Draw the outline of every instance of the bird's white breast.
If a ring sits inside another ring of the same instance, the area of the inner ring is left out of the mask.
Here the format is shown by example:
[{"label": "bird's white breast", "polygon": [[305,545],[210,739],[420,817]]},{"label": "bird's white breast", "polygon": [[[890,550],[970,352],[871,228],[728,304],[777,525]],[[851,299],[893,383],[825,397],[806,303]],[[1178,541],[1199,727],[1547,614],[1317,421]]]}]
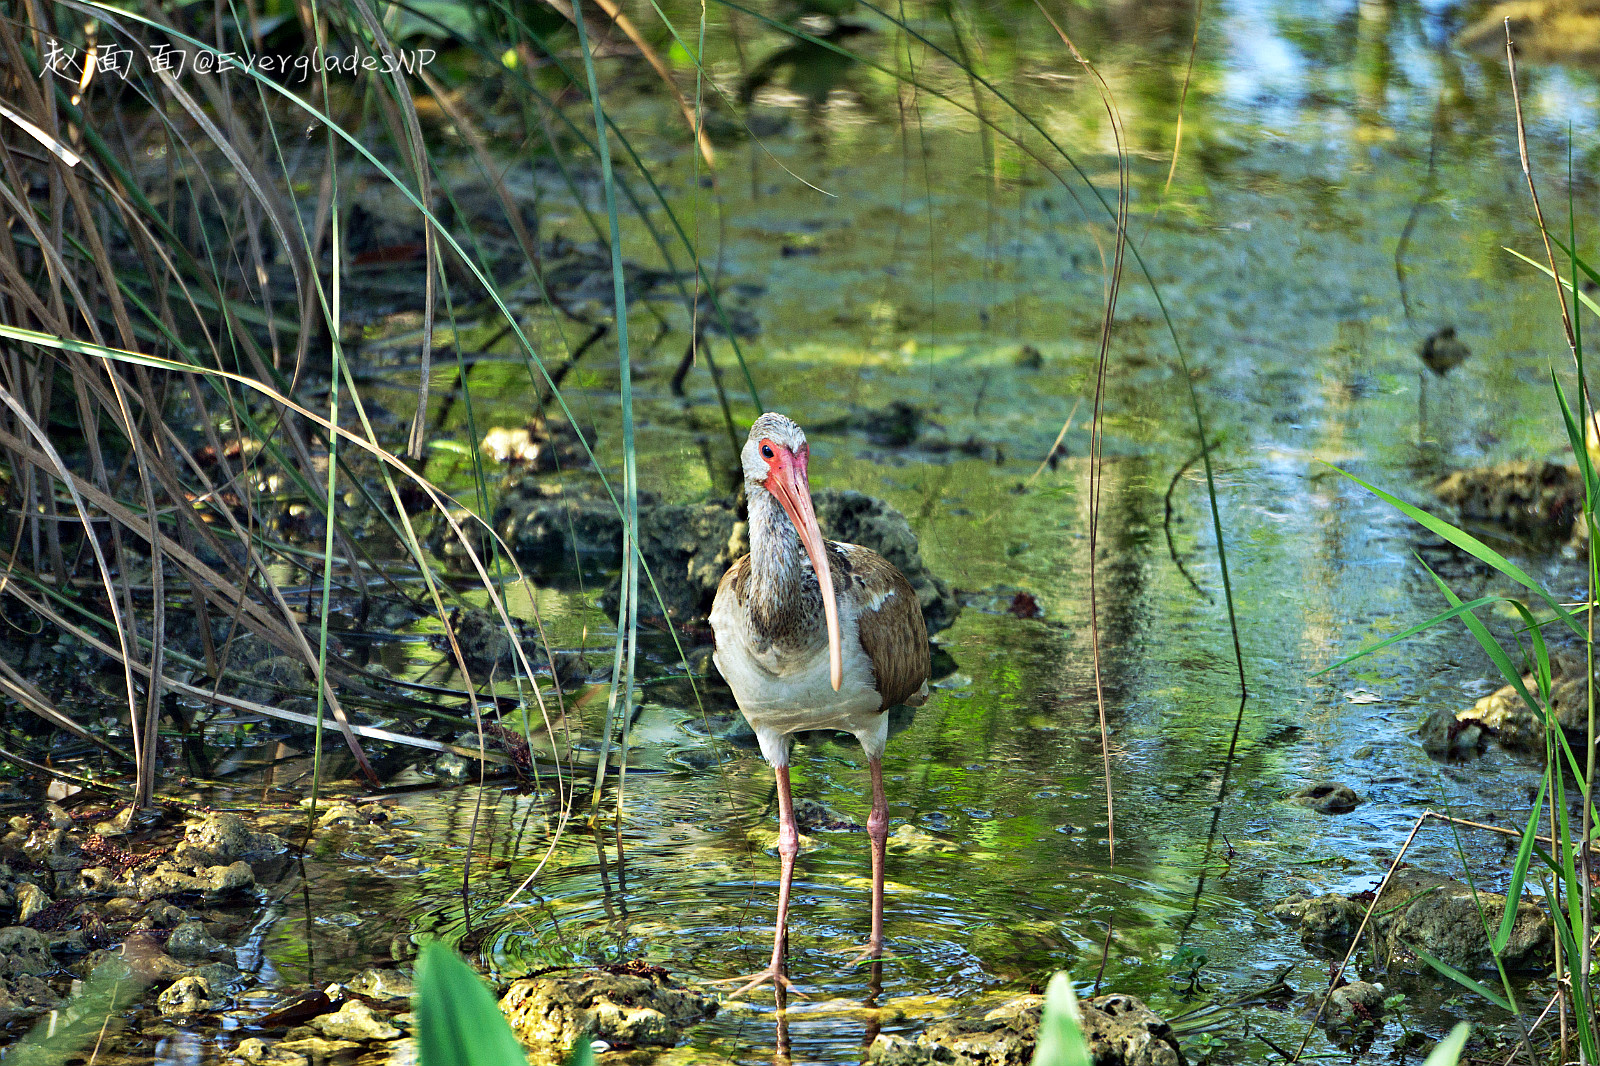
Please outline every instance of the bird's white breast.
[{"label": "bird's white breast", "polygon": [[843,679],[839,691],[832,689],[827,646],[809,653],[787,656],[774,646],[758,652],[753,644],[754,626],[733,595],[721,595],[714,604],[710,619],[716,643],[713,659],[761,743],[764,754],[773,765],[787,765],[787,734],[810,729],[836,729],[854,733],[874,758],[882,752],[887,719],[880,711],[882,699],[876,688],[872,666],[861,645],[854,611],[840,610]]}]

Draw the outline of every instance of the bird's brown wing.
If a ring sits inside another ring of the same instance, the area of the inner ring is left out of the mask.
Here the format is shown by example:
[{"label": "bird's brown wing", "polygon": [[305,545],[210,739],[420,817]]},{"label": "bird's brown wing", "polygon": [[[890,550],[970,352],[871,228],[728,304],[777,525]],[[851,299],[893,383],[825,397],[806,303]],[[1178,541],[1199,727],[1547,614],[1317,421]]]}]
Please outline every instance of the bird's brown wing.
[{"label": "bird's brown wing", "polygon": [[860,605],[857,620],[860,642],[873,667],[883,709],[900,704],[917,707],[927,699],[926,683],[930,672],[930,651],[925,623],[917,593],[900,571],[875,551],[853,544],[835,543],[834,547],[846,564],[851,597]]}]

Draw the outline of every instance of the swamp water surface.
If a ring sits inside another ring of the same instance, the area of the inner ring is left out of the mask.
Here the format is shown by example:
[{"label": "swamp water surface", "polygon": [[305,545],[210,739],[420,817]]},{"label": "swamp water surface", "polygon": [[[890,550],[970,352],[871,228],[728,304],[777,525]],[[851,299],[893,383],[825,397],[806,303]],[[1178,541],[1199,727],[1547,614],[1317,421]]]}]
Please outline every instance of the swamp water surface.
[{"label": "swamp water surface", "polygon": [[[883,498],[908,515],[928,566],[958,590],[965,609],[936,642],[954,666],[891,742],[885,765],[892,825],[919,831],[887,860],[889,961],[872,1011],[866,970],[845,965],[868,930],[865,834],[823,830],[798,865],[789,970],[809,999],[791,1003],[787,1030],[796,1062],[857,1062],[875,1031],[913,1034],[949,1007],[1028,990],[1059,968],[1106,989],[1138,994],[1164,1016],[1266,985],[1285,965],[1297,990],[1320,988],[1330,963],[1263,912],[1293,889],[1357,891],[1375,884],[1424,808],[1520,825],[1539,769],[1498,749],[1461,766],[1430,762],[1412,734],[1431,709],[1464,707],[1493,688],[1493,669],[1464,629],[1447,626],[1321,678],[1313,672],[1443,608],[1415,552],[1442,557],[1430,538],[1326,463],[1422,502],[1443,468],[1559,454],[1564,445],[1548,369],[1567,370],[1550,288],[1500,246],[1535,254],[1503,61],[1450,49],[1460,18],[1452,5],[1231,2],[1207,4],[1176,180],[1163,192],[1190,30],[1175,5],[1133,6],[1067,26],[1116,92],[1133,151],[1132,235],[1181,337],[1216,447],[1216,481],[1250,695],[1238,724],[1239,684],[1187,389],[1153,296],[1131,257],[1123,280],[1107,384],[1099,607],[1115,813],[1115,863],[1111,862],[1088,616],[1088,426],[1109,227],[1080,182],[1064,189],[1000,139],[986,151],[971,116],[902,89],[846,65],[828,104],[811,107],[801,67],[757,98],[756,114],[788,119],[787,132],[723,148],[717,191],[701,190],[701,237],[725,284],[746,285],[762,331],[743,345],[764,404],[815,428],[902,400],[925,416],[917,442],[897,448],[848,429],[811,433],[813,487],[849,487]],[[621,830],[569,824],[556,844],[549,797],[472,788],[402,797],[426,870],[407,879],[353,877],[344,863],[307,862],[307,896],[292,895],[260,945],[267,977],[324,982],[386,956],[396,934],[461,931],[461,858],[474,854],[470,893],[476,942],[488,967],[512,975],[562,963],[641,958],[693,980],[758,970],[768,949],[775,890],[771,776],[753,746],[722,737],[732,713],[724,698],[698,708],[679,682],[647,685],[633,729]],[[680,400],[667,387],[680,341],[647,352],[654,325],[635,314],[641,487],[673,501],[708,497],[732,457],[708,374],[695,369]],[[1037,28],[1007,77],[1110,196],[1116,174],[1101,105],[1076,65]],[[1546,66],[1522,72],[1545,208],[1564,219],[1567,124],[1580,164],[1600,147],[1590,75]],[[854,743],[806,742],[795,750],[794,790],[862,823],[869,807],[866,765]],[[613,628],[588,590],[540,590],[535,600],[554,644],[608,662]],[[673,1060],[711,1051],[741,1062],[770,1060],[776,1033],[768,999],[699,1026]],[[698,187],[690,156],[648,136],[663,125],[660,101],[644,93],[614,110],[680,204]],[[595,353],[563,385],[578,419],[616,451],[615,363]],[[511,359],[474,367],[478,425],[517,425],[527,412],[524,371]],[[1427,977],[1396,984],[1424,1009],[1406,1021],[1433,1033],[1482,1009]],[[1455,326],[1474,356],[1446,378],[1422,381],[1416,345],[1439,326]],[[1351,785],[1364,800],[1352,813],[1327,817],[1283,801],[1284,793],[1322,779]],[[1464,832],[1460,842],[1480,881],[1501,888],[1508,863],[1501,838]],[[1558,551],[1514,555],[1559,595],[1578,595],[1579,568]],[[1410,850],[1414,863],[1460,876],[1455,839],[1435,827]],[[1248,1026],[1292,1047],[1307,1023],[1297,1012],[1253,1008]],[[727,342],[713,342],[738,418],[753,415]],[[1444,571],[1463,599],[1496,589],[1459,558]],[[861,50],[938,65],[888,31]],[[1241,1017],[1224,1058],[1265,1058]],[[437,660],[418,643],[388,665],[420,673]],[[1074,411],[1058,462],[1021,490]],[[1396,280],[1395,248],[1410,219],[1404,298]],[[648,644],[656,676],[672,670],[669,641]],[[650,260],[643,229],[624,227],[629,256]],[[1035,598],[1040,618],[1008,611],[1019,591]],[[782,45],[772,33],[744,43],[755,55]],[[415,383],[396,372],[395,406]],[[1371,1055],[1400,1036],[1390,1020]]]}]

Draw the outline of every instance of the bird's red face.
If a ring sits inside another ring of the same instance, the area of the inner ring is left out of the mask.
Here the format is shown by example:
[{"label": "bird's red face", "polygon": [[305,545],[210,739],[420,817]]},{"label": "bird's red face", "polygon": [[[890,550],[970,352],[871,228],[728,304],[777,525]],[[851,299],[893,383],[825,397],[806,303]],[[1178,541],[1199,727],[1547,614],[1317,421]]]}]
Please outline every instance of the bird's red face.
[{"label": "bird's red face", "polygon": [[812,563],[823,600],[830,655],[830,681],[836,692],[842,685],[842,648],[835,593],[823,540],[813,507],[809,486],[807,467],[809,456],[809,447],[803,444],[797,452],[779,442],[764,437],[759,443],[759,454],[769,470],[763,485],[778,501],[790,518]]}]

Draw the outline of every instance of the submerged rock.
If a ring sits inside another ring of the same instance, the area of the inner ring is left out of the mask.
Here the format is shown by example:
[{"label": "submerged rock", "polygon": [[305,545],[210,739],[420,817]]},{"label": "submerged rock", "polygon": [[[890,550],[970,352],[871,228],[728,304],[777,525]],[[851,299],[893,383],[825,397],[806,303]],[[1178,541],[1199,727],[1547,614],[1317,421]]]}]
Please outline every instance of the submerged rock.
[{"label": "submerged rock", "polygon": [[[1369,927],[1387,964],[1412,958],[1415,947],[1458,969],[1473,970],[1494,965],[1483,923],[1497,929],[1506,906],[1506,896],[1481,890],[1474,893],[1466,883],[1418,869],[1397,870],[1377,901],[1354,899],[1338,893],[1315,897],[1297,893],[1271,909],[1274,916],[1301,926],[1303,937],[1345,939],[1354,934],[1369,906],[1372,911]],[[1547,966],[1553,950],[1553,931],[1545,909],[1525,899],[1518,904],[1512,932],[1500,959],[1511,970],[1534,970]]]},{"label": "submerged rock", "polygon": [[1482,753],[1490,736],[1497,732],[1482,722],[1473,711],[1465,712],[1460,716],[1446,708],[1439,708],[1432,712],[1418,729],[1417,734],[1426,753],[1435,758],[1447,760],[1470,758]]},{"label": "submerged rock", "polygon": [[677,1043],[686,1027],[714,1016],[719,1006],[714,999],[674,984],[662,970],[644,968],[644,972],[619,974],[604,972],[515,980],[499,1003],[518,1038],[526,1045],[549,1054],[564,1056],[578,1038],[601,1039],[612,1045],[669,1047]]},{"label": "submerged rock", "polygon": [[[913,1040],[897,1035],[880,1034],[868,1050],[868,1062],[888,1066],[1028,1066],[1034,1054],[1043,1002],[1041,996],[1026,996],[976,1018],[936,1022]],[[1094,1066],[1182,1066],[1186,1061],[1169,1025],[1133,996],[1110,994],[1080,1003],[1084,1031]]]},{"label": "submerged rock", "polygon": [[1510,461],[1489,466],[1456,471],[1436,484],[1433,491],[1444,502],[1455,507],[1463,519],[1498,523],[1519,534],[1565,540],[1570,536],[1583,504],[1583,486],[1577,467],[1552,462]]},{"label": "submerged rock", "polygon": [[385,1018],[374,1014],[372,1008],[359,1000],[352,999],[345,1002],[338,1011],[315,1018],[308,1024],[328,1038],[357,1041],[381,1041],[397,1039],[403,1034]]},{"label": "submerged rock", "polygon": [[1419,344],[1417,354],[1430,371],[1442,378],[1470,357],[1470,348],[1457,337],[1455,326],[1445,326],[1432,333]]},{"label": "submerged rock", "polygon": [[213,998],[211,989],[204,978],[197,976],[188,976],[180,978],[160,993],[157,999],[158,1009],[165,1015],[186,1015],[215,1009],[218,1005]]},{"label": "submerged rock", "polygon": [[1289,802],[1326,814],[1342,814],[1353,810],[1362,802],[1360,797],[1351,787],[1335,782],[1322,781],[1314,783],[1293,792],[1285,797]]}]

